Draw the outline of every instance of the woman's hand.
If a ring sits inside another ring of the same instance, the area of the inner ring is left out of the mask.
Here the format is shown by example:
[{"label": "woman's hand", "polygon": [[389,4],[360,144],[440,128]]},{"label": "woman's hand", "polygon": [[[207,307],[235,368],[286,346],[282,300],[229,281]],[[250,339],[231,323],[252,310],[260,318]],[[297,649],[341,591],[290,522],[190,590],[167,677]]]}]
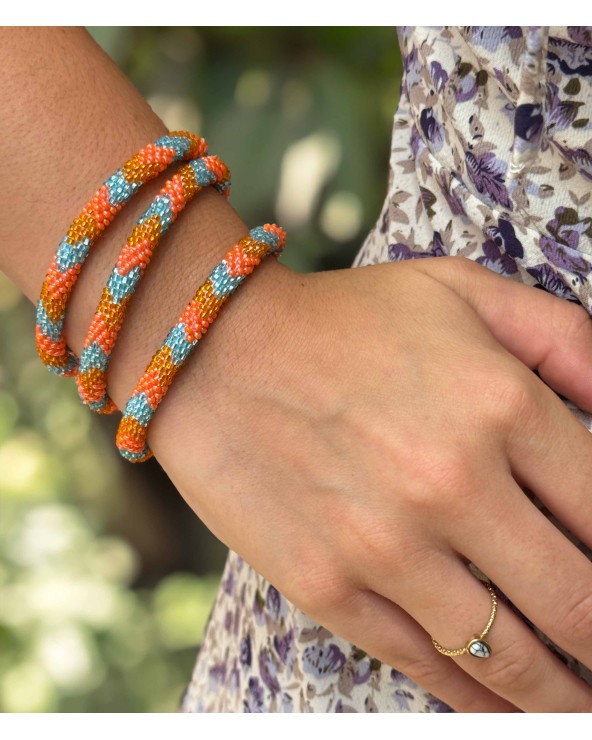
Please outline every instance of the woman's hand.
[{"label": "woman's hand", "polygon": [[210,529],[309,616],[404,673],[459,711],[592,711],[592,689],[573,674],[503,602],[488,638],[493,650],[490,659],[444,657],[433,648],[430,635],[447,647],[458,648],[486,625],[491,597],[465,565],[471,560],[552,640],[588,666],[592,666],[592,566],[586,557],[546,519],[519,487],[526,486],[581,540],[592,547],[592,437],[551,388],[592,411],[592,323],[583,308],[494,273],[464,258],[447,256],[299,276],[270,258],[233,298],[161,406],[150,433],[150,445],[182,494]]}]

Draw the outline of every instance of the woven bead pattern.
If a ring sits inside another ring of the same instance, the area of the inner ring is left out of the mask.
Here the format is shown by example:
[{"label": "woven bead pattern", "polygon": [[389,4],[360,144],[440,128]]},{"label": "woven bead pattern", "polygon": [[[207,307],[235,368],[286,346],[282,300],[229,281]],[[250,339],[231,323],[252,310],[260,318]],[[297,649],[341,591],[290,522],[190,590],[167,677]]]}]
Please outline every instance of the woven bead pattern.
[{"label": "woven bead pattern", "polygon": [[143,184],[153,179],[174,161],[199,157],[207,154],[207,143],[189,132],[171,132],[141,150],[128,161],[99,188],[73,222],[59,246],[44,280],[36,314],[36,338],[39,357],[51,372],[67,377],[76,375],[79,360],[67,346],[63,333],[67,306],[82,267],[96,241],[123,206]]},{"label": "woven bead pattern", "polygon": [[203,188],[212,185],[227,197],[230,192],[230,174],[226,165],[215,156],[204,156],[193,160],[183,166],[165,185],[138,221],[121,252],[106,284],[99,304],[90,325],[81,356],[77,378],[78,391],[82,401],[95,411],[108,414],[117,411],[117,406],[107,394],[107,374],[111,355],[129,303],[161,239],[190,200]]},{"label": "woven bead pattern", "polygon": [[268,253],[279,257],[285,242],[285,232],[275,224],[267,224],[253,229],[231,249],[213,270],[186,307],[147,367],[127,403],[117,432],[116,443],[121,455],[131,462],[142,462],[153,456],[146,441],[148,426],[159,404],[167,392],[174,378],[217,316],[223,304]]}]

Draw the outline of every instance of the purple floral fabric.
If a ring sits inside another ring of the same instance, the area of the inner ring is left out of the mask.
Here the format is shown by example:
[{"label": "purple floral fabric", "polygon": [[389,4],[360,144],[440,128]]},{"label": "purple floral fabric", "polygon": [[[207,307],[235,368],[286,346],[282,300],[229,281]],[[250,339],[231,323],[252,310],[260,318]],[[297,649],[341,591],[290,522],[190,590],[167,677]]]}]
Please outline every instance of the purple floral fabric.
[{"label": "purple floral fabric", "polygon": [[185,692],[180,709],[186,712],[445,712],[452,711],[447,705],[418,687],[406,677],[314,622],[292,605],[269,583],[238,556],[230,552],[222,582],[190,684]]},{"label": "purple floral fabric", "polygon": [[[498,273],[582,305],[592,314],[592,112],[592,27],[402,27],[398,31],[404,69],[400,102],[394,121],[388,193],[379,219],[354,260],[352,267],[431,256],[463,255]],[[448,712],[452,709],[409,679],[308,618],[237,555],[231,552],[195,668],[179,709],[186,712]],[[501,594],[502,598],[572,670],[592,685],[592,672],[556,647]],[[588,557],[592,555],[526,490],[532,500]],[[592,431],[592,416],[562,399],[582,424]]]}]

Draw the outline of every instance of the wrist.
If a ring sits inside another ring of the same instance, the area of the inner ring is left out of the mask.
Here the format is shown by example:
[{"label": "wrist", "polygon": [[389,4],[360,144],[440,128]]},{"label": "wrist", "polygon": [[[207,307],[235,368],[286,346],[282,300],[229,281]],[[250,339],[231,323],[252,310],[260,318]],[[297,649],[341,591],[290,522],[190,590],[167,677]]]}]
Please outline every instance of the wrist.
[{"label": "wrist", "polygon": [[[38,30],[24,29],[6,39],[2,52],[11,62],[0,87],[12,94],[0,117],[3,124],[0,145],[7,171],[13,175],[0,209],[1,268],[35,304],[38,299],[46,271],[69,223],[100,183],[131,153],[167,132],[165,127],[133,87],[85,32],[79,29]],[[121,410],[144,370],[182,310],[221,258],[249,230],[227,202],[211,188],[204,188],[174,225],[154,256],[131,301],[112,354],[108,375],[108,394]],[[220,347],[211,357],[222,369],[228,351],[236,369],[240,363],[248,362],[257,332],[265,332],[282,310],[286,275],[292,273],[272,256],[265,259],[225,306],[197,354],[203,355],[208,346]],[[171,174],[167,173],[141,187],[130,206],[120,212],[88,256],[72,294],[65,318],[64,336],[70,348],[79,356],[88,328],[114,263],[138,218]],[[157,430],[161,425],[159,419],[171,402],[168,398],[154,419]],[[255,293],[252,310],[243,308],[250,293]],[[174,385],[180,384],[187,372],[184,368]],[[38,110],[44,110],[43,127],[39,123]],[[197,357],[187,364],[202,366]],[[13,147],[17,132],[20,147]],[[22,121],[32,122],[23,131]],[[77,103],[72,116],[72,101]]]},{"label": "wrist", "polygon": [[[205,280],[214,265],[218,263],[234,242],[244,235],[247,228],[225,200],[212,188],[207,187],[201,192],[172,226],[151,261],[130,302],[113,351],[107,377],[109,395],[122,410],[133,389],[149,362],[199,285]],[[66,337],[74,352],[79,354],[91,317],[120,249],[133,224],[129,223],[126,230],[106,244],[93,265],[86,266],[81,275],[81,286],[75,290],[66,325]]]},{"label": "wrist", "polygon": [[[299,312],[294,310],[295,301],[307,277],[291,270],[271,254],[261,262],[222,308],[218,317],[201,340],[195,352],[173,382],[150,427],[148,443],[170,475],[174,470],[187,467],[186,463],[215,435],[219,436],[218,452],[224,451],[224,431],[232,421],[233,414],[243,414],[247,398],[251,400],[262,394],[264,384],[281,387],[284,364],[288,357],[285,339]],[[228,245],[212,263],[211,268],[232,245]]]}]

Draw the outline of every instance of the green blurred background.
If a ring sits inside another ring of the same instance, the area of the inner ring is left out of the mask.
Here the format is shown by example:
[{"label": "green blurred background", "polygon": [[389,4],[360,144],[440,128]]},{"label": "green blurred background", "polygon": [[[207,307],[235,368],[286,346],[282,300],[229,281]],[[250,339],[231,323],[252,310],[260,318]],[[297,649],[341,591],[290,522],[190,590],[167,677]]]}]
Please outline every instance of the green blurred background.
[{"label": "green blurred background", "polygon": [[[0,272],[0,710],[4,712],[174,712],[190,674],[224,561],[225,548],[201,525],[154,460],[135,467],[122,461],[112,443],[117,420],[92,415],[79,402],[74,384],[50,375],[37,359],[34,343],[34,308]],[[302,272],[348,267],[377,217],[386,191],[391,125],[399,94],[400,61],[394,28],[159,28],[95,27],[88,30],[140,90],[170,129],[188,129],[201,134],[232,169],[232,203],[249,225],[275,219],[288,230],[288,241],[281,261]]]}]

